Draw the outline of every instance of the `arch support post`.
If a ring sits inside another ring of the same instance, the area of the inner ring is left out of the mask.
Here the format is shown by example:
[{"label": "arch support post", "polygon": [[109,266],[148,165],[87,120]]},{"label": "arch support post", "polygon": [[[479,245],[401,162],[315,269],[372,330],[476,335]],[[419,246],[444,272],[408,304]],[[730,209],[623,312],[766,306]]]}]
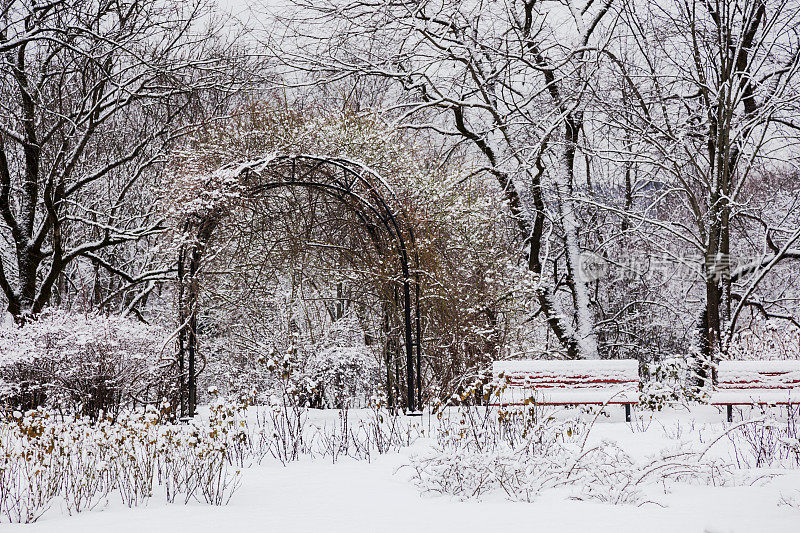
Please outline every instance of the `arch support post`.
[{"label": "arch support post", "polygon": [[197,399],[197,363],[196,359],[198,350],[197,326],[199,297],[199,282],[197,278],[201,254],[196,244],[188,247],[182,246],[179,253],[178,262],[178,269],[179,287],[178,291],[179,303],[178,363],[179,377],[179,397],[180,417],[184,419],[193,417],[196,413]]},{"label": "arch support post", "polygon": [[203,216],[190,216],[184,224],[183,234],[187,242],[180,246],[178,261],[178,323],[178,340],[179,394],[180,414],[182,419],[194,417],[196,413],[197,401],[197,385],[199,344],[198,339],[198,326],[200,291],[201,286],[199,277],[203,253],[216,228],[224,215],[224,210],[216,209]]},{"label": "arch support post", "polygon": [[407,408],[410,413],[415,413],[417,410],[416,406],[414,362],[414,345],[413,324],[411,316],[411,292],[410,283],[407,277],[403,281],[404,314],[405,344],[406,359],[407,403]]}]

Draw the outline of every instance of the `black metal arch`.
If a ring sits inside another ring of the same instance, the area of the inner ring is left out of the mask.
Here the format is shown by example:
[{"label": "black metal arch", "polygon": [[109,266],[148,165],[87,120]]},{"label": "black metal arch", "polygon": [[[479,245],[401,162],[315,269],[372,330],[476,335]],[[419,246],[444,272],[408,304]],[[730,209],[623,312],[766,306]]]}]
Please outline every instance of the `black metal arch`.
[{"label": "black metal arch", "polygon": [[[253,201],[269,190],[284,187],[300,187],[318,191],[344,202],[352,209],[374,240],[372,233],[376,227],[382,229],[394,245],[402,277],[402,292],[405,353],[406,359],[406,407],[413,413],[422,405],[420,282],[419,256],[412,225],[391,186],[378,174],[362,163],[342,158],[332,158],[309,155],[271,155],[255,160],[225,165],[218,170],[218,178],[236,183],[241,201]],[[185,223],[184,231],[192,233],[193,245],[181,249],[178,265],[178,274],[181,281],[179,295],[180,321],[182,325],[179,337],[179,360],[181,375],[181,411],[184,416],[194,414],[196,391],[195,355],[197,346],[196,324],[199,289],[196,278],[203,249],[222,220],[229,215],[229,211],[217,209]],[[184,373],[184,362],[188,360],[188,372]]]}]

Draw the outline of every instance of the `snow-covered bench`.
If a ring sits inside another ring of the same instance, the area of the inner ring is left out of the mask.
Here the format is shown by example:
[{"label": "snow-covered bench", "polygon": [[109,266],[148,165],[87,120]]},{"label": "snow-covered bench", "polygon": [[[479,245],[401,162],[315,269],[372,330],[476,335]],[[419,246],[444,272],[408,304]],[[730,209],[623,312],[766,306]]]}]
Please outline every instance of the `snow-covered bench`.
[{"label": "snow-covered bench", "polygon": [[625,406],[626,420],[630,421],[631,405],[639,402],[639,389],[638,360],[519,360],[515,361],[494,361],[493,366],[493,374],[498,387],[498,394],[493,394],[489,405],[522,405],[531,399],[540,405],[595,405],[616,404]]},{"label": "snow-covered bench", "polygon": [[800,360],[760,360],[758,361],[723,361],[719,363],[717,374],[717,385],[709,400],[712,405],[727,405],[727,419],[731,423],[734,405],[785,405],[800,404]]}]

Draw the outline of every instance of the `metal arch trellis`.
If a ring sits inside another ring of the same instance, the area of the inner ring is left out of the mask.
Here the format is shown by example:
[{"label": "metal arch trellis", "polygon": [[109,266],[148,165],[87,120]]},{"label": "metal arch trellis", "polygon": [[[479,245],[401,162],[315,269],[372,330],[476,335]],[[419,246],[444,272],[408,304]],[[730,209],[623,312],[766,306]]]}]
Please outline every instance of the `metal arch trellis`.
[{"label": "metal arch trellis", "polygon": [[[240,201],[253,201],[268,190],[283,187],[300,187],[319,191],[348,204],[369,232],[377,226],[383,229],[394,245],[402,277],[403,327],[406,365],[406,408],[414,413],[422,404],[420,277],[419,255],[412,225],[391,186],[377,173],[362,163],[342,158],[333,158],[310,155],[271,155],[255,160],[225,165],[217,171],[220,178],[235,181]],[[198,274],[203,251],[214,231],[228,214],[229,210],[215,209],[184,223],[184,232],[192,233],[190,245],[181,248],[178,262],[180,331],[179,336],[180,404],[182,416],[194,416],[196,402],[196,383],[197,323],[199,291]]]}]

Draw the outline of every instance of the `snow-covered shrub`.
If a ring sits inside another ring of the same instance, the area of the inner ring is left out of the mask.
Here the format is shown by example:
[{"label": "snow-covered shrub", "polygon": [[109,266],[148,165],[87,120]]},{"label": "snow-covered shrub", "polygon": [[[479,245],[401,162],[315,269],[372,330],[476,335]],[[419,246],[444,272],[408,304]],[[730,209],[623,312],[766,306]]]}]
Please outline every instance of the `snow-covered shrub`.
[{"label": "snow-covered shrub", "polygon": [[408,447],[425,432],[418,423],[389,412],[376,396],[370,399],[370,406],[366,416],[359,416],[347,408],[339,410],[335,421],[327,422],[313,427],[306,441],[312,455],[330,458],[334,463],[341,457],[349,457],[359,460],[371,461],[372,454],[382,454]]},{"label": "snow-covered shrub", "polygon": [[694,385],[694,357],[677,356],[662,359],[658,361],[644,365],[644,375],[642,381],[642,388],[640,396],[640,405],[652,410],[660,410],[666,405],[673,402],[679,402],[696,401],[702,399],[702,393]]},{"label": "snow-covered shrub", "polygon": [[800,416],[799,410],[795,410],[793,414],[791,414],[785,430],[785,435],[781,437],[781,442],[787,459],[793,462],[796,467],[800,467],[800,428],[798,428],[798,420]]},{"label": "snow-covered shrub", "polygon": [[285,464],[306,455],[329,457],[335,462],[339,456],[348,456],[368,460],[373,452],[380,454],[409,444],[412,439],[410,432],[401,432],[397,414],[389,413],[378,394],[365,400],[370,416],[366,419],[360,419],[351,425],[349,417],[349,400],[366,391],[358,386],[366,378],[353,376],[356,384],[351,384],[350,395],[345,394],[339,397],[343,404],[337,422],[318,426],[310,425],[308,419],[309,408],[322,406],[320,400],[323,389],[319,384],[325,378],[316,373],[312,379],[307,372],[298,371],[293,361],[298,357],[293,346],[280,359],[274,352],[261,363],[273,376],[274,384],[266,405],[259,405],[256,409],[256,426],[250,439],[253,454],[259,463],[267,454]]},{"label": "snow-covered shrub", "polygon": [[783,421],[767,417],[759,418],[736,425],[727,435],[732,444],[734,458],[739,467],[748,468],[774,467],[779,466],[785,468],[800,468],[800,428],[797,424],[800,420],[800,414],[797,406],[792,406],[787,409],[787,418]]},{"label": "snow-covered shrub", "polygon": [[452,414],[442,417],[435,445],[428,451],[411,456],[409,463],[412,481],[424,492],[447,494],[463,499],[479,498],[489,492],[501,492],[511,500],[532,501],[545,489],[568,488],[573,499],[595,500],[615,504],[640,504],[649,500],[653,491],[666,491],[673,482],[725,485],[735,482],[736,465],[721,459],[708,456],[707,452],[724,434],[703,449],[668,448],[644,459],[636,459],[614,442],[604,440],[592,443],[589,436],[593,425],[577,419],[557,419],[544,413],[539,406],[532,405],[508,409],[460,408],[449,410]]},{"label": "snow-covered shrub", "polygon": [[[706,457],[703,450],[684,449],[680,447],[664,449],[639,461],[626,452],[615,442],[602,441],[594,447],[584,449],[570,460],[568,469],[562,470],[560,474],[565,483],[572,487],[574,499],[599,501],[616,505],[627,504],[639,505],[650,500],[652,492],[669,492],[671,485],[677,482],[706,486],[725,486],[737,483],[736,466],[718,458]],[[747,478],[744,483],[753,483]]]},{"label": "snow-covered shrub", "polygon": [[0,522],[34,522],[51,507],[60,504],[70,514],[95,508],[114,497],[131,508],[147,503],[159,486],[170,503],[182,494],[184,503],[195,500],[215,505],[226,504],[240,484],[236,445],[243,443],[240,406],[220,401],[207,421],[194,420],[188,425],[162,424],[163,413],[150,406],[142,412],[121,414],[114,423],[106,417],[93,422],[88,418],[71,419],[46,411],[15,412],[5,420],[0,420]]},{"label": "snow-covered shrub", "polygon": [[373,347],[365,345],[363,332],[355,316],[347,316],[330,324],[323,338],[313,343],[303,343],[299,335],[291,336],[282,357],[274,346],[258,359],[262,374],[270,377],[265,381],[268,390],[262,391],[262,396],[269,398],[276,395],[280,399],[287,394],[302,407],[323,408],[341,408],[357,406],[367,406],[370,398],[378,392],[381,386],[378,369],[377,355]]},{"label": "snow-covered shrub", "polygon": [[269,356],[261,359],[262,364],[274,377],[274,391],[269,397],[267,405],[257,413],[259,449],[263,451],[261,457],[268,453],[285,465],[287,462],[297,460],[301,454],[309,452],[304,440],[305,434],[304,430],[307,420],[307,410],[312,399],[309,397],[316,394],[313,383],[303,377],[297,378],[294,370],[293,359],[297,353],[291,345],[283,357],[276,362],[277,356],[274,350]]},{"label": "snow-covered shrub", "polygon": [[[311,321],[293,319],[293,323],[299,323],[304,326],[296,331],[271,321],[266,327],[254,327],[235,324],[219,330],[209,326],[203,348],[209,355],[209,362],[200,378],[207,386],[217,387],[224,396],[235,396],[241,391],[256,391],[260,403],[269,403],[273,395],[280,397],[286,388],[296,395],[301,406],[315,408],[366,407],[369,399],[385,386],[379,377],[380,345],[366,345],[366,335],[358,317],[350,312],[334,321],[326,312]],[[284,305],[282,312],[292,315],[298,311],[293,304],[273,302],[275,306]],[[214,400],[203,395],[201,402]]]},{"label": "snow-covered shrub", "polygon": [[436,443],[430,451],[410,457],[412,479],[422,491],[449,494],[462,499],[475,498],[494,490],[503,490],[509,498],[530,501],[552,481],[546,473],[554,464],[564,460],[563,450],[565,443],[579,443],[585,433],[585,425],[578,419],[559,421],[549,415],[539,405],[531,404],[521,408],[489,409],[478,407],[445,408],[438,413],[439,424],[436,435]]},{"label": "snow-covered shrub", "polygon": [[[346,407],[338,411],[337,417],[313,423],[309,418],[310,410],[303,395],[291,381],[291,368],[288,355],[281,364],[267,364],[279,377],[280,386],[265,404],[258,401],[260,395],[254,390],[224,400],[218,388],[210,387],[209,394],[212,398],[208,418],[214,442],[224,443],[226,465],[237,468],[248,467],[270,457],[285,465],[304,456],[329,458],[335,463],[341,456],[370,461],[373,454],[383,454],[409,446],[424,433],[420,425],[386,409],[385,404],[378,395],[368,399],[368,409],[355,411]],[[167,464],[165,470],[170,473],[166,482],[169,502],[180,490],[171,488],[185,485],[185,478],[192,477],[176,465]],[[168,431],[168,441],[182,438],[183,433],[174,434]],[[193,421],[193,435],[206,430]]]},{"label": "snow-covered shrub", "polygon": [[330,323],[325,330],[325,334],[316,342],[299,345],[292,353],[294,361],[294,379],[299,390],[304,393],[309,406],[320,408],[339,408],[368,405],[368,399],[377,393],[381,386],[379,377],[378,356],[375,347],[366,345],[364,331],[357,316],[353,313],[347,313],[342,317]]},{"label": "snow-covered shrub", "polygon": [[[56,446],[58,434],[40,420],[25,417],[19,411],[15,411],[9,423],[0,425],[0,518],[9,522],[34,522],[48,509],[60,486],[62,467],[59,455],[50,452],[59,450]],[[20,441],[27,445],[19,446]]]},{"label": "snow-covered shrub", "polygon": [[78,314],[51,310],[23,327],[11,326],[0,328],[0,380],[4,385],[0,393],[0,402],[8,407],[24,411],[46,405],[96,418],[102,413],[117,414],[122,406],[138,402],[155,402],[173,393],[172,388],[176,381],[170,370],[171,361],[161,352],[167,334],[163,329],[120,317],[106,317],[96,314]]},{"label": "snow-covered shrub", "polygon": [[241,468],[251,455],[251,440],[243,414],[245,405],[218,400],[213,406],[207,423],[194,419],[186,426],[166,425],[160,427],[157,443],[157,483],[163,487],[166,500],[171,503],[180,495],[184,503],[195,500],[214,505],[226,505],[241,483]]},{"label": "snow-covered shrub", "polygon": [[364,346],[332,346],[324,348],[317,353],[311,356],[305,369],[305,374],[316,384],[324,406],[335,408],[343,408],[348,401],[353,401],[364,404],[367,397],[374,392],[377,382],[378,367],[375,356],[372,350]]}]

